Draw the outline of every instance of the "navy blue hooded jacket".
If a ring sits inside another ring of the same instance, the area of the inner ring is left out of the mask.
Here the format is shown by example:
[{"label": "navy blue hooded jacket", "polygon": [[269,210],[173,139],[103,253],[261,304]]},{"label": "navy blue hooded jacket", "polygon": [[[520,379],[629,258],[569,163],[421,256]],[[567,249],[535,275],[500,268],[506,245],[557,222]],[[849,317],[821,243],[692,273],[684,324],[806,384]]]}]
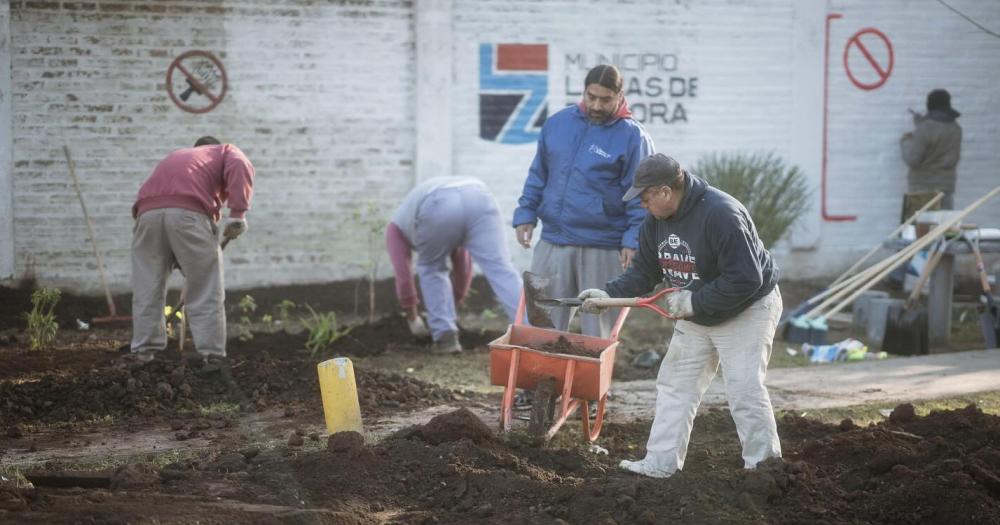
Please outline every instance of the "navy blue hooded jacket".
[{"label": "navy blue hooded jacket", "polygon": [[567,107],[548,118],[543,126],[536,153],[513,217],[512,225],[535,224],[539,218],[543,223],[541,238],[552,244],[612,248],[637,248],[639,228],[645,215],[638,198],[626,203],[621,199],[632,184],[635,169],[641,160],[654,152],[652,140],[640,124],[631,119],[624,103],[617,116],[602,124],[592,124],[578,105]]},{"label": "navy blue hooded jacket", "polygon": [[685,288],[691,291],[694,316],[686,320],[707,326],[716,325],[739,314],[754,302],[770,293],[778,282],[778,269],[759,238],[749,213],[739,201],[688,172],[685,192],[678,211],[665,221],[648,214],[641,228],[639,248],[632,265],[627,271],[607,284],[606,290],[611,297],[634,297],[646,294],[662,282],[671,287]]}]

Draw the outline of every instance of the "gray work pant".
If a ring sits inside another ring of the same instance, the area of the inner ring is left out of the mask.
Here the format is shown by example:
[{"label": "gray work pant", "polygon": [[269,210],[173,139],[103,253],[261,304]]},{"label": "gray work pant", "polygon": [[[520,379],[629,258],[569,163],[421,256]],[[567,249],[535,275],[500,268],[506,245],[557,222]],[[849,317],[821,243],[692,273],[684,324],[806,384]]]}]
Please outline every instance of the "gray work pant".
[{"label": "gray work pant", "polygon": [[510,320],[514,320],[522,286],[521,277],[512,265],[499,208],[494,197],[481,185],[469,185],[438,189],[427,196],[421,204],[416,217],[413,246],[418,255],[416,266],[422,295],[428,316],[428,324],[434,340],[438,340],[447,331],[457,331],[455,303],[447,265],[447,261],[457,246],[464,246],[483,273]]},{"label": "gray work pant", "polygon": [[132,351],[160,351],[167,347],[164,310],[166,297],[166,283],[175,261],[185,276],[185,312],[197,352],[206,355],[225,356],[226,330],[222,257],[215,223],[203,213],[177,208],[165,208],[146,211],[136,220],[132,245],[133,335],[131,346]]},{"label": "gray work pant", "polygon": [[[541,239],[534,249],[531,266],[531,272],[551,279],[546,291],[549,298],[573,298],[585,289],[593,288],[604,289],[606,283],[622,273],[619,257],[619,250],[606,248],[555,245]],[[585,335],[607,338],[619,313],[619,309],[610,309],[601,314],[581,314],[581,332]],[[554,308],[549,312],[555,328],[562,331],[566,331],[577,308]]]}]

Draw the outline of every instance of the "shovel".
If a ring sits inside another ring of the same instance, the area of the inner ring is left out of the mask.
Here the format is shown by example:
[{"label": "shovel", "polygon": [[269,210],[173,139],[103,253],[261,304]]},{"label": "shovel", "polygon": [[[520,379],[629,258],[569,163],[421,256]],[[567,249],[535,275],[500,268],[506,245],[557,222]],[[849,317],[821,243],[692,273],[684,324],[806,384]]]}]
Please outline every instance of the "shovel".
[{"label": "shovel", "polygon": [[1000,339],[1000,313],[998,307],[993,298],[981,252],[979,248],[981,233],[978,229],[974,241],[969,239],[968,235],[963,235],[963,239],[969,244],[975,256],[982,290],[982,303],[980,307],[979,318],[986,349],[994,349],[998,347],[998,339]]},{"label": "shovel", "polygon": [[929,353],[929,321],[927,309],[922,305],[918,304],[919,297],[927,281],[947,249],[950,239],[942,239],[940,246],[929,258],[924,267],[919,278],[907,300],[901,305],[891,305],[886,315],[886,323],[883,339],[882,350],[889,353],[900,355],[925,355]]},{"label": "shovel", "polygon": [[[552,321],[544,307],[580,307],[585,301],[578,298],[550,298],[543,296],[550,280],[526,270],[523,276],[526,304],[529,321],[533,325],[539,327],[553,327]],[[662,317],[670,319],[678,319],[656,303],[668,294],[680,290],[680,288],[665,288],[647,297],[625,298],[588,299],[592,304],[607,308],[632,307],[640,307],[652,310]]]}]

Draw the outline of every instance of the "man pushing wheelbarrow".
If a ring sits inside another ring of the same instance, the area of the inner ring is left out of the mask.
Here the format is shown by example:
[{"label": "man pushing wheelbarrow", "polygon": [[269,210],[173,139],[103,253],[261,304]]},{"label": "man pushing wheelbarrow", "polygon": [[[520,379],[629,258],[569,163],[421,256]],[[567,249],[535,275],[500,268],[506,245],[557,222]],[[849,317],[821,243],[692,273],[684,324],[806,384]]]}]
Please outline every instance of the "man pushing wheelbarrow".
[{"label": "man pushing wheelbarrow", "polygon": [[637,461],[621,461],[621,468],[650,477],[667,477],[683,467],[695,415],[704,393],[722,364],[727,398],[742,446],[745,468],[752,468],[765,459],[782,455],[774,415],[764,380],[783,303],[777,286],[778,270],[759,238],[747,209],[733,197],[708,185],[705,181],[682,169],[676,160],[660,153],[644,159],[638,166],[632,188],[624,195],[624,201],[640,196],[642,207],[649,212],[640,230],[638,252],[628,270],[601,289],[585,289],[579,296],[583,312],[597,313],[604,308],[602,299],[641,296],[662,283],[681,290],[666,294],[665,307],[670,316],[678,318],[669,347],[658,374],[656,407],[645,458]]}]

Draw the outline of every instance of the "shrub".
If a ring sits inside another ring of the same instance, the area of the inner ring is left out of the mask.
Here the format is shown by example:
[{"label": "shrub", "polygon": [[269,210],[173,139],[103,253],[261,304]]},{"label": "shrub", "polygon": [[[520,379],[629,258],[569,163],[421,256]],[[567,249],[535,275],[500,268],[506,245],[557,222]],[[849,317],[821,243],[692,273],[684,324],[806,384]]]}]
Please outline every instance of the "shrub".
[{"label": "shrub", "polygon": [[787,166],[784,160],[772,152],[745,153],[741,152],[726,152],[707,155],[699,159],[693,171],[712,185],[731,195],[741,202],[749,211],[763,244],[769,248],[783,236],[789,229],[808,209],[811,192],[803,174],[797,166]]},{"label": "shrub", "polygon": [[54,341],[58,331],[58,325],[54,313],[54,309],[60,298],[61,292],[58,288],[43,288],[34,291],[31,296],[32,310],[24,315],[27,322],[27,330],[30,340],[30,349],[35,350],[44,349]]}]

